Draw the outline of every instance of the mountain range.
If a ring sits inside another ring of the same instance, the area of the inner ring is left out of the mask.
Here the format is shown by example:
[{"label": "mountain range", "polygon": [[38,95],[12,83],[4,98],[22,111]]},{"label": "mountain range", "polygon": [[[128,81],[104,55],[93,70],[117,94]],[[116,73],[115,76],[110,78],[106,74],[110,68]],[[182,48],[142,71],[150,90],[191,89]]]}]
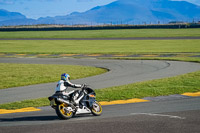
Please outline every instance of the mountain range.
[{"label": "mountain range", "polygon": [[65,16],[45,17],[37,19],[30,19],[20,13],[15,12],[11,12],[4,10],[0,9],[0,26],[7,25],[25,25],[46,24],[64,24],[68,25],[83,24],[91,25],[100,24],[141,24],[148,23],[146,24],[153,23],[155,24],[160,23],[167,23],[171,21],[181,21],[190,22],[200,19],[200,6],[184,1],[157,0],[119,0],[103,6],[98,6],[91,9],[85,12],[79,13],[81,12],[74,12]]}]

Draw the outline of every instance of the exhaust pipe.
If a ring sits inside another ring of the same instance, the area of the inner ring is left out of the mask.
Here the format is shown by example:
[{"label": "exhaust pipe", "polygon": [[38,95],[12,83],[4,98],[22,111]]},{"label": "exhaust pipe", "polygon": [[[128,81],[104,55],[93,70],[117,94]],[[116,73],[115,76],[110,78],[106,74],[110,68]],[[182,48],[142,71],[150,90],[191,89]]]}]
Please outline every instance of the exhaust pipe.
[{"label": "exhaust pipe", "polygon": [[74,105],[68,101],[65,100],[60,98],[57,98],[57,101],[68,104],[69,105],[73,107]]}]

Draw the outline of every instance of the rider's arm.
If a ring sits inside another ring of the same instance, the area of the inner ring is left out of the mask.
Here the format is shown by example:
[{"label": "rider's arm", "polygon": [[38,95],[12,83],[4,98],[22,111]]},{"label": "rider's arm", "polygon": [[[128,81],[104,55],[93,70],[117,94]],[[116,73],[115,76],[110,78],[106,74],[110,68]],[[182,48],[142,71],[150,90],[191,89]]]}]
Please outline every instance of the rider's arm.
[{"label": "rider's arm", "polygon": [[64,84],[64,86],[67,86],[65,87],[69,86],[75,88],[81,88],[83,86],[79,84],[74,84],[69,81],[65,81]]}]

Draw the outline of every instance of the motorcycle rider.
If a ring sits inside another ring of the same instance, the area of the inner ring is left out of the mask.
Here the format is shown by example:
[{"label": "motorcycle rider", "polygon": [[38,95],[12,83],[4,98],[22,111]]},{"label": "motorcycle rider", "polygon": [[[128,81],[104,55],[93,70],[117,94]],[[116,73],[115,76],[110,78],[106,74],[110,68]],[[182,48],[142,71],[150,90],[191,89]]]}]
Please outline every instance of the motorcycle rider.
[{"label": "motorcycle rider", "polygon": [[[70,75],[65,73],[64,72],[61,76],[61,79],[58,83],[56,89],[56,91],[65,93],[65,91],[66,91],[68,87],[77,88],[82,88],[86,85],[82,84],[83,85],[79,84],[74,84],[70,82]],[[79,103],[83,97],[84,96],[82,91],[80,92],[79,93],[79,94],[77,98],[73,97],[73,99],[72,99],[75,105],[75,106],[79,106]]]}]

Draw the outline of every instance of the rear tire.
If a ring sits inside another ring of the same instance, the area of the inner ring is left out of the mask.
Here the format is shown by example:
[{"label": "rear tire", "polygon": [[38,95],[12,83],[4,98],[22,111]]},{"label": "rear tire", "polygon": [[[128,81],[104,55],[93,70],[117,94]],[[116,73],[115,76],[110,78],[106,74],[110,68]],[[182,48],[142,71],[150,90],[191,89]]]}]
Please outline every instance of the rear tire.
[{"label": "rear tire", "polygon": [[91,109],[92,114],[96,116],[100,116],[102,113],[102,107],[100,103],[96,101],[95,101],[92,106]]},{"label": "rear tire", "polygon": [[57,114],[59,118],[64,120],[65,119],[69,119],[73,116],[73,112],[65,113],[67,112],[63,109],[66,107],[68,107],[68,105],[63,103],[59,104],[57,104],[56,109],[56,114]]}]

